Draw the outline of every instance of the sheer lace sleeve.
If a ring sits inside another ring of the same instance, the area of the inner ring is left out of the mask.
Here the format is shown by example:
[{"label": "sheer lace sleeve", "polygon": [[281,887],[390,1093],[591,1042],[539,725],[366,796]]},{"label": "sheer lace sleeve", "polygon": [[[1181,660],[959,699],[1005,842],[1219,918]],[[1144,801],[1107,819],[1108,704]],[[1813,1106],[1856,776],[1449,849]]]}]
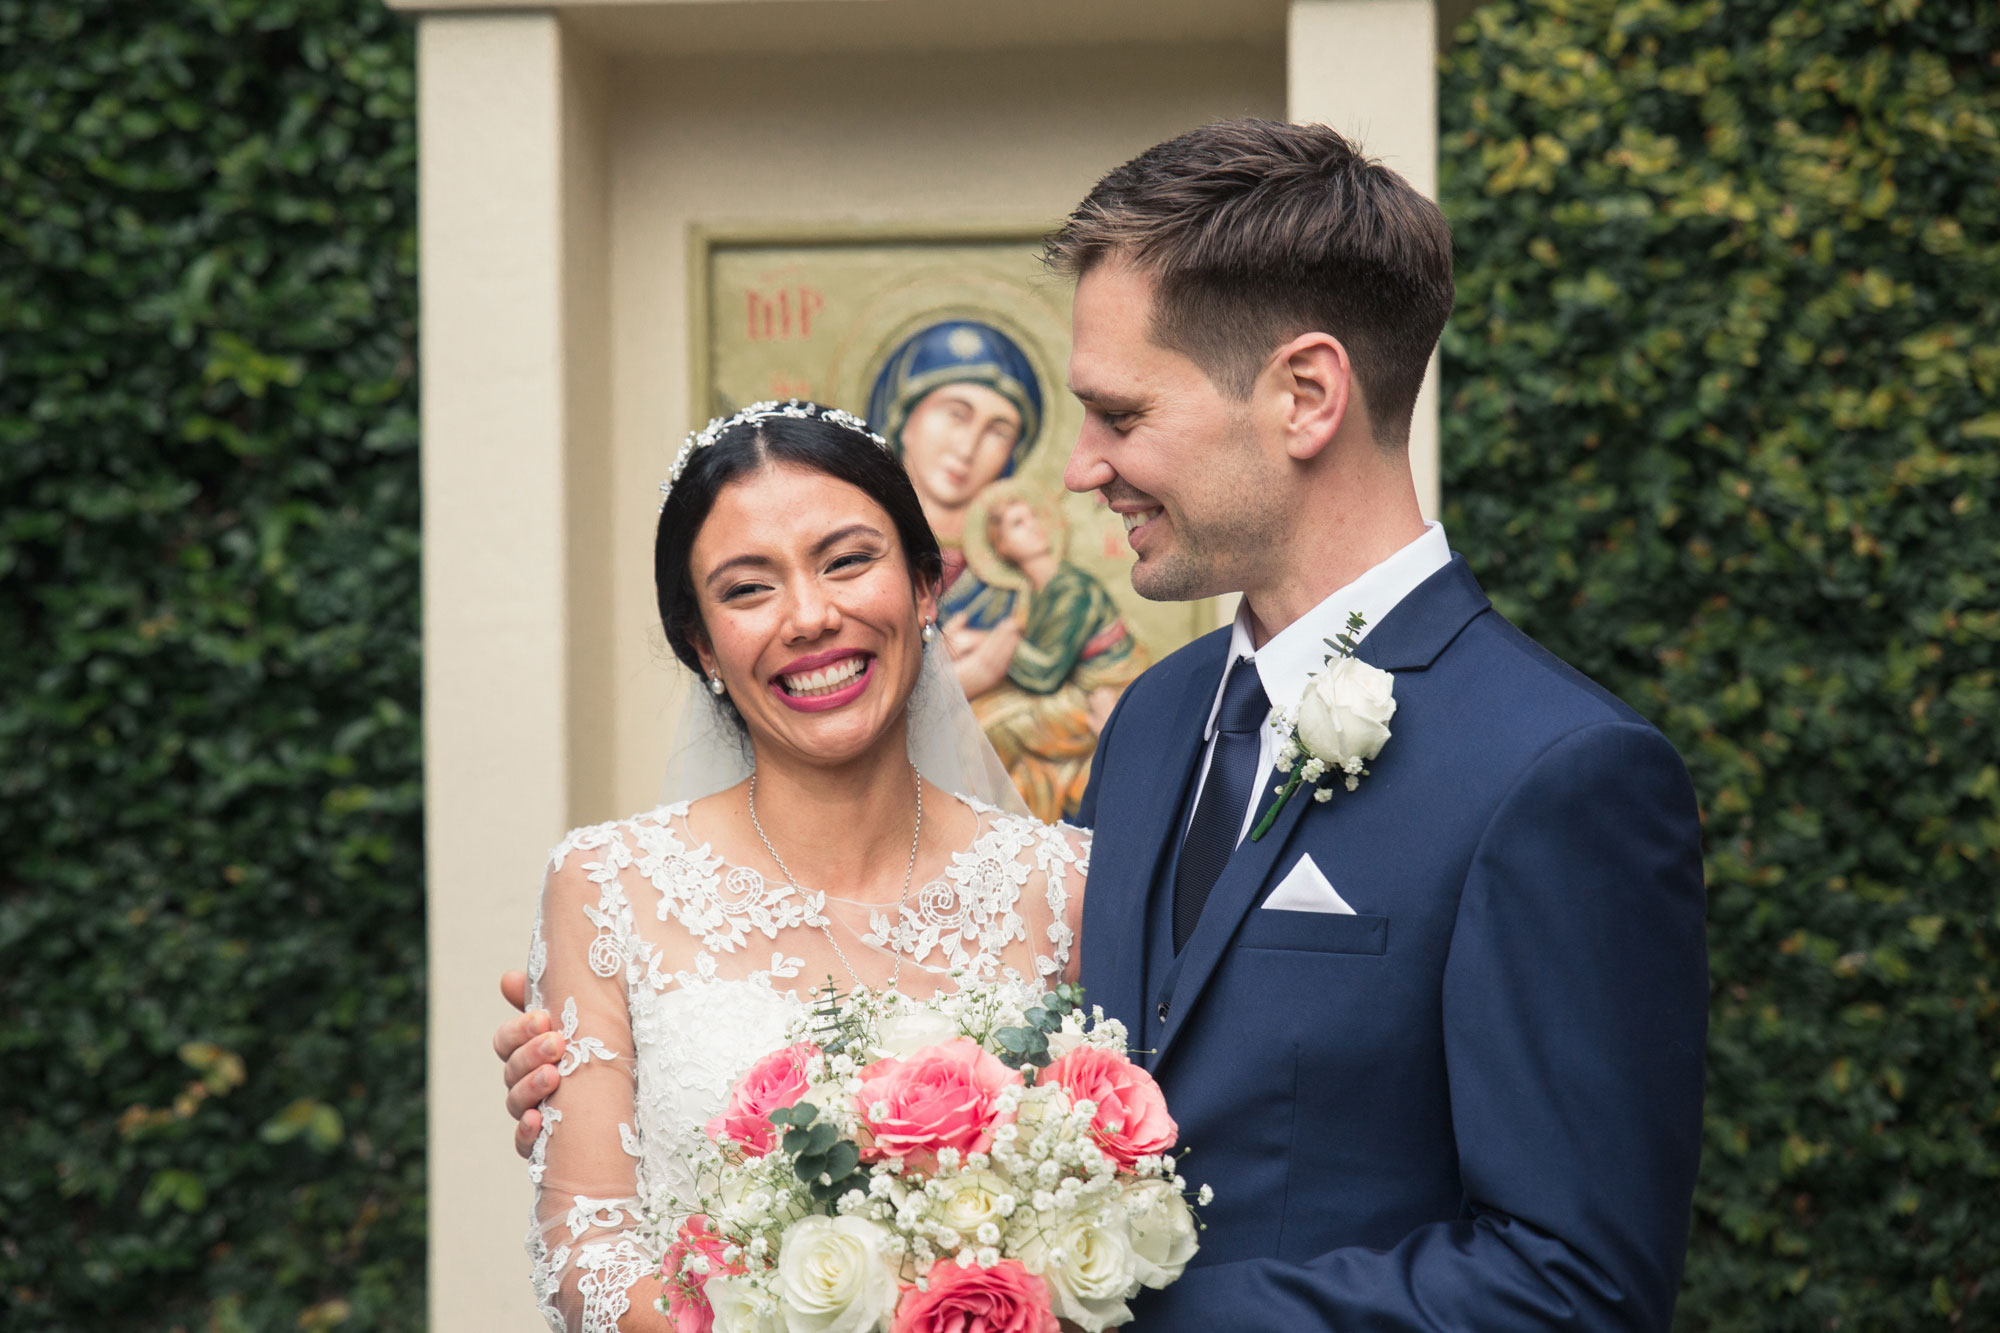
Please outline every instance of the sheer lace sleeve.
[{"label": "sheer lace sleeve", "polygon": [[1081,964],[1078,942],[1082,919],[1082,908],[1092,842],[1091,831],[1060,823],[1044,832],[1042,846],[1049,849],[1041,854],[1046,880],[1046,896],[1052,922],[1047,929],[1053,960],[1060,966],[1059,980],[1075,982],[1081,977]]},{"label": "sheer lace sleeve", "polygon": [[634,923],[619,876],[632,859],[615,825],[575,833],[552,855],[530,953],[531,1005],[549,1009],[567,1039],[561,1086],[543,1105],[544,1127],[529,1162],[536,1192],[529,1240],[538,1305],[553,1329],[580,1333],[612,1333],[630,1304],[627,1288],[656,1270],[662,1247],[644,1218],[638,1178],[640,1151],[635,1102],[634,1039],[625,977]]}]

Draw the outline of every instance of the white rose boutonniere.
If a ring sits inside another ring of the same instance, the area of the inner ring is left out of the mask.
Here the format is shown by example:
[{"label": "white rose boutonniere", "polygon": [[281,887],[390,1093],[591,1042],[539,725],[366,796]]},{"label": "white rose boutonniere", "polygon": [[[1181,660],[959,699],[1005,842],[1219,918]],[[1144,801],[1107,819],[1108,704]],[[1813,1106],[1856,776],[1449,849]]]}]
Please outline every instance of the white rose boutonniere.
[{"label": "white rose boutonniere", "polygon": [[1289,728],[1291,737],[1280,747],[1276,768],[1289,776],[1276,790],[1278,798],[1252,831],[1252,841],[1260,839],[1301,784],[1314,786],[1313,800],[1324,803],[1332,798],[1332,788],[1320,784],[1338,775],[1350,793],[1369,772],[1365,764],[1377,757],[1392,735],[1389,724],[1396,711],[1392,674],[1357,660],[1358,634],[1367,622],[1360,614],[1350,614],[1346,631],[1335,640],[1325,640],[1330,650],[1323,669],[1312,676],[1294,713],[1278,715]]}]

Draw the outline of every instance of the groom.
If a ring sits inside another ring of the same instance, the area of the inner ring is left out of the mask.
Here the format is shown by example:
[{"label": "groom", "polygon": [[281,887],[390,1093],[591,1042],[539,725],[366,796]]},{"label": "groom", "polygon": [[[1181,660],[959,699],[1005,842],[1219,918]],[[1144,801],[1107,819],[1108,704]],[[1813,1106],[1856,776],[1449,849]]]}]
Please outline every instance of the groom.
[{"label": "groom", "polygon": [[[1216,1188],[1199,1255],[1180,1282],[1132,1303],[1140,1330],[1665,1330],[1680,1279],[1699,1144],[1707,990],[1699,829],[1686,771],[1657,730],[1503,621],[1437,526],[1421,519],[1406,452],[1416,392],[1452,302],[1449,229],[1434,205],[1325,127],[1242,121],[1211,125],[1149,150],[1103,179],[1048,244],[1051,265],[1077,279],[1070,386],[1087,412],[1064,482],[1100,494],[1126,521],[1140,594],[1174,601],[1242,592],[1237,622],[1166,658],[1131,685],[1101,735],[1081,819],[1096,829],[1081,950],[1088,997],[1127,1024],[1179,1120],[1186,1175]],[[1388,739],[1351,790],[1335,775],[1323,803],[1304,785],[1252,836],[1277,801],[1275,706],[1293,711],[1352,615],[1364,617],[1357,656],[1394,687]],[[498,1034],[519,1114],[554,1085],[519,1018]]]}]

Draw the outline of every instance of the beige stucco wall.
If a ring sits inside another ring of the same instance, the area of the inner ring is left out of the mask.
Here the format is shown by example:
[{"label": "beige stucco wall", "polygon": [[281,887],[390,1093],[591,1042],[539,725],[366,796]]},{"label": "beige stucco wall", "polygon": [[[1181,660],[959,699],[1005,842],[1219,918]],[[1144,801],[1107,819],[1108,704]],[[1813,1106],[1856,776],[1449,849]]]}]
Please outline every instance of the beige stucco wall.
[{"label": "beige stucco wall", "polygon": [[659,478],[690,421],[687,238],[691,223],[1053,223],[1105,171],[1148,145],[1216,116],[1289,114],[1363,131],[1371,146],[1428,188],[1434,141],[1427,0],[1018,0],[1014,10],[963,0],[580,0],[557,13],[504,0],[391,0],[424,13],[419,43],[427,828],[430,917],[430,1313],[439,1333],[534,1329],[521,1247],[530,1189],[511,1146],[488,1036],[505,1011],[493,988],[498,972],[522,963],[544,851],[569,827],[651,805],[663,763],[663,731],[682,679],[655,626],[649,553]]},{"label": "beige stucco wall", "polygon": [[520,1262],[504,1260],[484,1219],[522,1215],[521,1192],[498,1107],[471,1092],[496,1084],[482,1029],[491,1028],[493,963],[521,951],[533,865],[549,823],[567,809],[567,718],[551,701],[566,692],[562,611],[567,595],[561,264],[560,55],[552,19],[522,16],[500,20],[427,21],[420,34],[420,214],[423,398],[426,814],[430,980],[428,1108],[431,1306],[439,1329],[470,1329],[473,1310],[494,1329],[531,1327],[518,1281]]}]

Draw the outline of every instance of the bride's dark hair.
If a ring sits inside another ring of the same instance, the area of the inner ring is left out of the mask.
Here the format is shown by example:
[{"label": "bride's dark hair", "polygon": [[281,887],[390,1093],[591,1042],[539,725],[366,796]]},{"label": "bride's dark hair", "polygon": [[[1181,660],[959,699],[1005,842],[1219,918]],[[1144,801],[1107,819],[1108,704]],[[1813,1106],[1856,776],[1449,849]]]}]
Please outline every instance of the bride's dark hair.
[{"label": "bride's dark hair", "polygon": [[656,600],[668,642],[677,658],[698,675],[703,672],[692,638],[701,628],[701,617],[689,567],[691,547],[722,489],[731,482],[774,463],[806,467],[857,487],[885,510],[894,525],[908,567],[917,581],[935,586],[942,578],[943,556],[902,463],[889,451],[856,429],[816,417],[773,416],[730,426],[712,445],[693,449],[660,514],[655,543]]}]

